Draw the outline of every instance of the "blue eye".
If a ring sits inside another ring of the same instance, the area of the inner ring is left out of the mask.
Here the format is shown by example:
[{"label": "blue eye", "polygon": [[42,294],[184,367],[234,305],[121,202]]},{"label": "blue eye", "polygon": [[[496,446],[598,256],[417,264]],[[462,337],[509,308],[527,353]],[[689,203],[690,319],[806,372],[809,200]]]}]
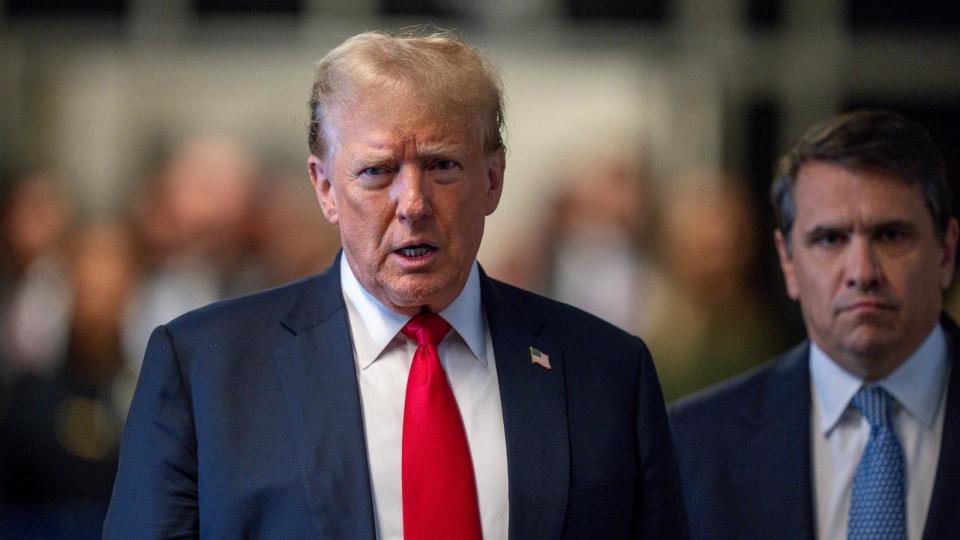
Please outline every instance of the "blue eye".
[{"label": "blue eye", "polygon": [[369,167],[362,170],[360,174],[373,176],[376,175],[385,174],[387,171],[387,169],[383,167]]}]

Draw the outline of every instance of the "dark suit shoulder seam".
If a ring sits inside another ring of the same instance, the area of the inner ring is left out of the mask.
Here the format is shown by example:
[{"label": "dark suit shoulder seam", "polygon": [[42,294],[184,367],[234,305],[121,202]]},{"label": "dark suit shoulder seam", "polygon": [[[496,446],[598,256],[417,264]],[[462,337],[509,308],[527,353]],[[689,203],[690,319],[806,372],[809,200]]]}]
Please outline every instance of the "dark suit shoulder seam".
[{"label": "dark suit shoulder seam", "polygon": [[[170,341],[170,349],[173,353],[173,362],[176,367],[178,377],[183,385],[184,391],[184,397],[187,401],[187,405],[191,412],[191,417],[195,412],[193,409],[193,388],[190,384],[190,377],[185,376],[184,366],[181,360],[184,357],[177,345],[177,340],[168,325],[164,324],[159,326],[163,332],[165,337]],[[166,430],[168,435],[179,443],[188,452],[196,459],[196,447],[192,448],[179,439],[176,433]],[[194,441],[198,437],[194,431],[193,435]],[[193,429],[196,430],[196,425]]]}]

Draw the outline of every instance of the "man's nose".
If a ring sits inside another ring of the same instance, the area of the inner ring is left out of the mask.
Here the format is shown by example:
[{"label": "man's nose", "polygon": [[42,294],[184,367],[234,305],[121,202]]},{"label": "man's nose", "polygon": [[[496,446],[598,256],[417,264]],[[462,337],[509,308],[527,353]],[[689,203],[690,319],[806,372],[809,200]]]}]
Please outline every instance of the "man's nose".
[{"label": "man's nose", "polygon": [[846,264],[846,287],[855,288],[865,291],[874,290],[880,287],[883,281],[883,273],[876,249],[868,239],[854,236],[850,242]]},{"label": "man's nose", "polygon": [[396,213],[397,218],[404,221],[417,221],[429,215],[431,211],[430,192],[431,188],[421,168],[410,166],[401,168],[396,179],[396,184],[398,191]]}]

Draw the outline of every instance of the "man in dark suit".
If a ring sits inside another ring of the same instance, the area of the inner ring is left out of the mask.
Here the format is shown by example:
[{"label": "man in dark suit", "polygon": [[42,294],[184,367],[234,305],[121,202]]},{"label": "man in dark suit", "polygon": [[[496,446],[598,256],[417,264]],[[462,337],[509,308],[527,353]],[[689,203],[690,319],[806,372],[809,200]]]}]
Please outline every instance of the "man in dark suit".
[{"label": "man in dark suit", "polygon": [[497,76],[478,52],[452,36],[391,36],[370,32],[350,38],[320,61],[311,100],[309,173],[325,217],[340,229],[343,253],[328,271],[281,288],[201,308],[157,329],[151,338],[125,431],[117,479],[104,537],[321,538],[685,538],[682,498],[662,398],[649,353],[641,341],[585,313],[488,278],[475,262],[485,218],[497,207],[503,183],[502,100]]},{"label": "man in dark suit", "polygon": [[960,410],[960,330],[942,311],[942,293],[953,277],[958,226],[950,211],[950,196],[941,155],[923,128],[897,115],[883,112],[856,112],[833,118],[812,128],[780,162],[771,193],[778,223],[775,240],[789,295],[800,304],[809,340],[759,369],[676,404],[670,413],[693,538],[943,539],[960,537]]}]

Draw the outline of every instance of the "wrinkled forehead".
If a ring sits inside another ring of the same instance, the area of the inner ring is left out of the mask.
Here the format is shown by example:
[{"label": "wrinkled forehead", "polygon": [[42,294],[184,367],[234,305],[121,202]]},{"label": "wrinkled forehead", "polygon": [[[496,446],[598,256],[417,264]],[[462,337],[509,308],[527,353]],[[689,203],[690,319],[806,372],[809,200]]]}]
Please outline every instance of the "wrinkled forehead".
[{"label": "wrinkled forehead", "polygon": [[484,135],[478,109],[453,96],[445,95],[399,83],[392,87],[360,89],[344,95],[336,102],[332,104],[326,114],[325,135],[332,144],[330,150],[334,151],[342,142],[342,137],[359,129],[375,129],[388,132],[392,136],[403,138],[428,126],[440,138],[454,134],[460,137],[465,134],[467,139],[475,139],[479,145]]}]

